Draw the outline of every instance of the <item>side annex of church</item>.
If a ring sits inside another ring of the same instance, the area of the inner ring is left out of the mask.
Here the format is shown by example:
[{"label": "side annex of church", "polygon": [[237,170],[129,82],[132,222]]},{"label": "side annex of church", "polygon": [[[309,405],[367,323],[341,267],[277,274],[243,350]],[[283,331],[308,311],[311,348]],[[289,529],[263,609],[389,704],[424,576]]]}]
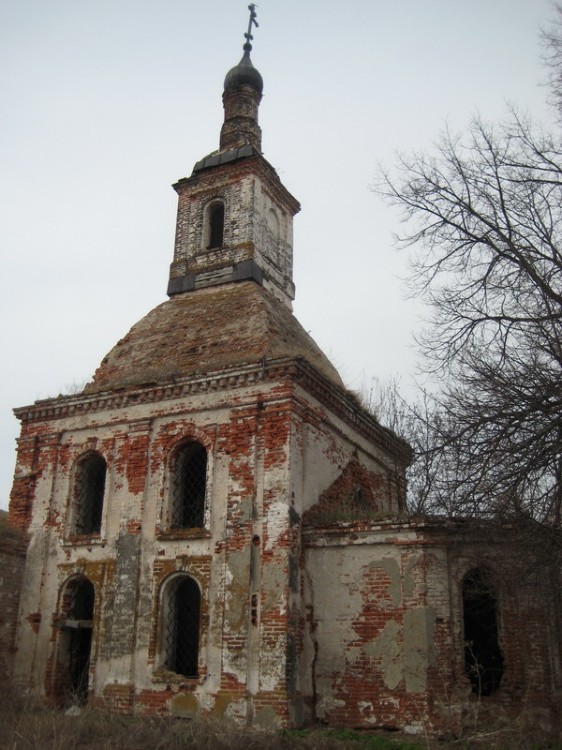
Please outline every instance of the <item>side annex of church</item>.
[{"label": "side annex of church", "polygon": [[213,715],[264,726],[301,726],[317,721],[337,726],[401,728],[411,732],[458,733],[475,711],[556,727],[562,686],[559,613],[548,594],[523,577],[507,586],[503,570],[517,571],[523,562],[501,528],[490,545],[490,525],[407,517],[405,471],[412,457],[409,446],[370,415],[345,388],[340,375],[292,314],[292,224],[300,206],[262,154],[258,111],[264,82],[250,59],[253,8],[242,59],[225,77],[220,149],[197,162],[190,177],[179,180],[176,236],[166,301],[147,314],[111,349],[82,393],[39,401],[14,410],[21,423],[9,517],[28,539],[9,673],[15,684],[56,705],[86,703],[128,713],[184,716]]}]

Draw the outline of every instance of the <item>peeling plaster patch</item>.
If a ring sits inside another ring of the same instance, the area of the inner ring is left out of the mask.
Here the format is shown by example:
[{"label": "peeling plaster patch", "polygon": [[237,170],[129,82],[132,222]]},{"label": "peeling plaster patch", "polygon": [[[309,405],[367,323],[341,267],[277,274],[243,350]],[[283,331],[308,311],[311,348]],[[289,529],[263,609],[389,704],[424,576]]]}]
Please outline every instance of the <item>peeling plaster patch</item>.
[{"label": "peeling plaster patch", "polygon": [[329,695],[325,695],[318,700],[316,709],[317,711],[317,718],[322,718],[332,713],[339,708],[345,708],[346,704],[344,700],[334,698]]},{"label": "peeling plaster patch", "polygon": [[[235,509],[237,522],[238,524],[243,525],[251,521],[253,504],[251,497],[247,497],[242,496],[246,491],[243,485],[240,482],[238,491],[239,493],[239,499],[233,510]],[[235,488],[232,492],[236,492]]]},{"label": "peeling plaster patch", "polygon": [[264,692],[272,692],[282,684],[285,671],[285,661],[284,657],[286,649],[286,637],[281,634],[274,648],[262,649],[260,657],[260,690]]},{"label": "peeling plaster patch", "polygon": [[412,570],[419,565],[422,559],[421,555],[415,555],[410,558],[407,563],[404,574],[404,592],[405,596],[410,597],[415,593],[415,579],[412,575]]},{"label": "peeling plaster patch", "polygon": [[244,718],[246,715],[247,707],[246,700],[235,697],[233,693],[229,691],[221,691],[216,697],[212,713],[214,716],[222,718],[228,715],[228,716]]},{"label": "peeling plaster patch", "polygon": [[394,619],[386,623],[380,636],[370,643],[365,644],[365,651],[368,655],[381,660],[382,676],[386,687],[392,690],[396,688],[403,676],[402,672],[401,657],[401,648],[398,642],[398,638],[400,634],[400,626]]},{"label": "peeling plaster patch", "polygon": [[361,645],[346,645],[341,648],[345,648],[346,656],[346,668],[353,667],[358,660],[362,660],[364,656],[364,651]]},{"label": "peeling plaster patch", "polygon": [[370,569],[381,568],[388,575],[391,580],[388,587],[388,593],[390,596],[393,604],[397,606],[401,603],[401,576],[400,567],[398,561],[392,558],[384,558],[381,560],[375,561],[370,564]]},{"label": "peeling plaster patch", "polygon": [[247,658],[246,651],[240,651],[224,650],[224,670],[235,677],[240,684],[245,684],[247,673]]},{"label": "peeling plaster patch", "polygon": [[362,603],[362,589],[358,577],[357,564],[356,560],[346,556],[341,557],[332,555],[330,550],[314,550],[321,554],[315,555],[314,564],[309,567],[309,573],[312,578],[315,591],[315,608],[318,613],[330,612],[333,608],[333,598],[335,590],[340,590],[340,587],[334,588],[330,586],[320,585],[320,581],[339,581],[345,588],[345,599],[340,602],[340,619],[345,618],[344,609],[352,615],[361,609]]},{"label": "peeling plaster patch", "polygon": [[413,721],[413,722],[403,727],[403,732],[410,735],[419,735],[424,733],[424,726],[422,722]]},{"label": "peeling plaster patch", "polygon": [[427,668],[436,661],[436,651],[434,643],[434,634],[436,614],[434,609],[429,606],[409,610],[404,613],[404,673],[406,684],[406,689],[410,692],[420,693],[426,691],[427,681]]},{"label": "peeling plaster patch", "polygon": [[201,691],[202,690],[198,689],[197,694],[198,701],[201,709],[206,712],[211,713],[215,707],[216,701],[215,696],[209,693]]},{"label": "peeling plaster patch", "polygon": [[198,702],[196,697],[191,693],[187,694],[180,694],[176,695],[172,698],[170,707],[172,716],[183,718],[192,718],[198,714]]},{"label": "peeling plaster patch", "polygon": [[264,568],[262,582],[265,594],[262,606],[262,612],[265,613],[274,607],[281,614],[285,614],[287,608],[287,604],[285,594],[285,588],[287,585],[287,574],[282,566],[272,564]]},{"label": "peeling plaster patch", "polygon": [[271,706],[267,706],[255,714],[255,724],[262,729],[272,729],[280,727],[280,720]]},{"label": "peeling plaster patch", "polygon": [[247,592],[247,587],[242,587],[242,581],[247,585],[249,578],[249,555],[246,549],[239,551],[231,551],[228,558],[227,603],[225,616],[229,625],[233,630],[242,631],[245,626],[246,620]]},{"label": "peeling plaster patch", "polygon": [[400,700],[391,696],[387,696],[387,697],[381,705],[384,705],[385,709],[391,706],[397,709],[400,707]]},{"label": "peeling plaster patch", "polygon": [[377,716],[374,713],[374,708],[372,702],[366,701],[359,701],[357,704],[359,712],[366,723],[371,724],[376,724],[378,720]]},{"label": "peeling plaster patch", "polygon": [[267,549],[275,549],[280,538],[287,532],[288,524],[288,509],[287,504],[280,502],[274,502],[269,506],[267,514],[267,530],[268,534],[267,541]]},{"label": "peeling plaster patch", "polygon": [[245,720],[247,714],[248,708],[246,699],[236,699],[238,700],[233,700],[227,705],[223,715],[228,718],[232,719],[239,722]]},{"label": "peeling plaster patch", "polygon": [[[321,662],[325,669],[338,674],[344,673],[347,666],[346,652],[348,645],[341,632],[331,629],[329,625],[320,620],[317,625],[316,636],[316,641],[320,646]],[[331,685],[328,681],[325,686],[328,691],[333,690]]]}]

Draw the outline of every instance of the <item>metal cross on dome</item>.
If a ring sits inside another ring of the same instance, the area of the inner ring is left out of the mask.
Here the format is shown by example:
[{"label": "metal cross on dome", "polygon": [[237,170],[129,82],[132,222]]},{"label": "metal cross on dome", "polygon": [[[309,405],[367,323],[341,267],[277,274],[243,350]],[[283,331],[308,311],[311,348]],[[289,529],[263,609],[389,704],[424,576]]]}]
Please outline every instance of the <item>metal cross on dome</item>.
[{"label": "metal cross on dome", "polygon": [[257,20],[256,6],[253,2],[247,7],[250,11],[250,16],[248,26],[248,31],[244,35],[246,39],[246,43],[251,47],[250,43],[254,36],[251,33],[252,25],[259,27]]}]

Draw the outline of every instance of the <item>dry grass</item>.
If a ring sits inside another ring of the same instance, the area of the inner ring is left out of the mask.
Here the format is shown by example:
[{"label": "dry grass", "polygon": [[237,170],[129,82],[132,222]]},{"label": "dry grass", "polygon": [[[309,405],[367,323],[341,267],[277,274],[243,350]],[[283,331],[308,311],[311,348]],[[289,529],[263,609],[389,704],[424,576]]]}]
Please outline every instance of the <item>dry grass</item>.
[{"label": "dry grass", "polygon": [[246,728],[224,721],[144,718],[112,715],[99,710],[84,709],[76,716],[19,702],[10,697],[0,701],[0,750],[130,750],[414,750],[562,750],[561,743],[539,743],[513,730],[484,733],[459,740],[446,742],[424,738],[411,739],[397,734],[357,732],[350,730],[315,729],[277,732]]},{"label": "dry grass", "polygon": [[345,750],[353,747],[359,750],[422,750],[422,746],[399,743],[380,737],[377,744],[364,744],[367,737],[354,732],[322,730],[290,732],[267,731],[242,727],[229,722],[204,719],[192,720],[145,718],[112,715],[99,710],[84,709],[76,716],[44,708],[18,705],[8,708],[6,701],[0,708],[0,750],[114,750],[286,750],[294,748],[305,750]]}]

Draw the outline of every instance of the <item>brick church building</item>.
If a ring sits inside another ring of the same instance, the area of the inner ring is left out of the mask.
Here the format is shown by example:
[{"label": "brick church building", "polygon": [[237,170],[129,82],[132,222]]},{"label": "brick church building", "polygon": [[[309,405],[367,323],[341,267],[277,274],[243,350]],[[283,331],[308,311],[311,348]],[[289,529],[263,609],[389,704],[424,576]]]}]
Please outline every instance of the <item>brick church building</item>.
[{"label": "brick church building", "polygon": [[220,145],[174,185],[179,201],[167,300],[147,314],[111,349],[82,393],[43,400],[14,410],[22,425],[9,518],[28,538],[10,671],[15,683],[55,704],[88,703],[133,713],[183,716],[212,715],[265,726],[300,726],[315,721],[341,726],[402,728],[410,732],[458,732],[477,713],[511,720],[516,717],[549,730],[557,725],[562,680],[559,612],[554,598],[523,573],[523,563],[504,528],[491,533],[490,525],[407,517],[405,470],[411,458],[410,446],[376,421],[345,388],[340,375],[292,314],[292,223],[300,207],[262,154],[258,111],[264,82],[250,59],[250,33],[241,60],[225,77]]}]

